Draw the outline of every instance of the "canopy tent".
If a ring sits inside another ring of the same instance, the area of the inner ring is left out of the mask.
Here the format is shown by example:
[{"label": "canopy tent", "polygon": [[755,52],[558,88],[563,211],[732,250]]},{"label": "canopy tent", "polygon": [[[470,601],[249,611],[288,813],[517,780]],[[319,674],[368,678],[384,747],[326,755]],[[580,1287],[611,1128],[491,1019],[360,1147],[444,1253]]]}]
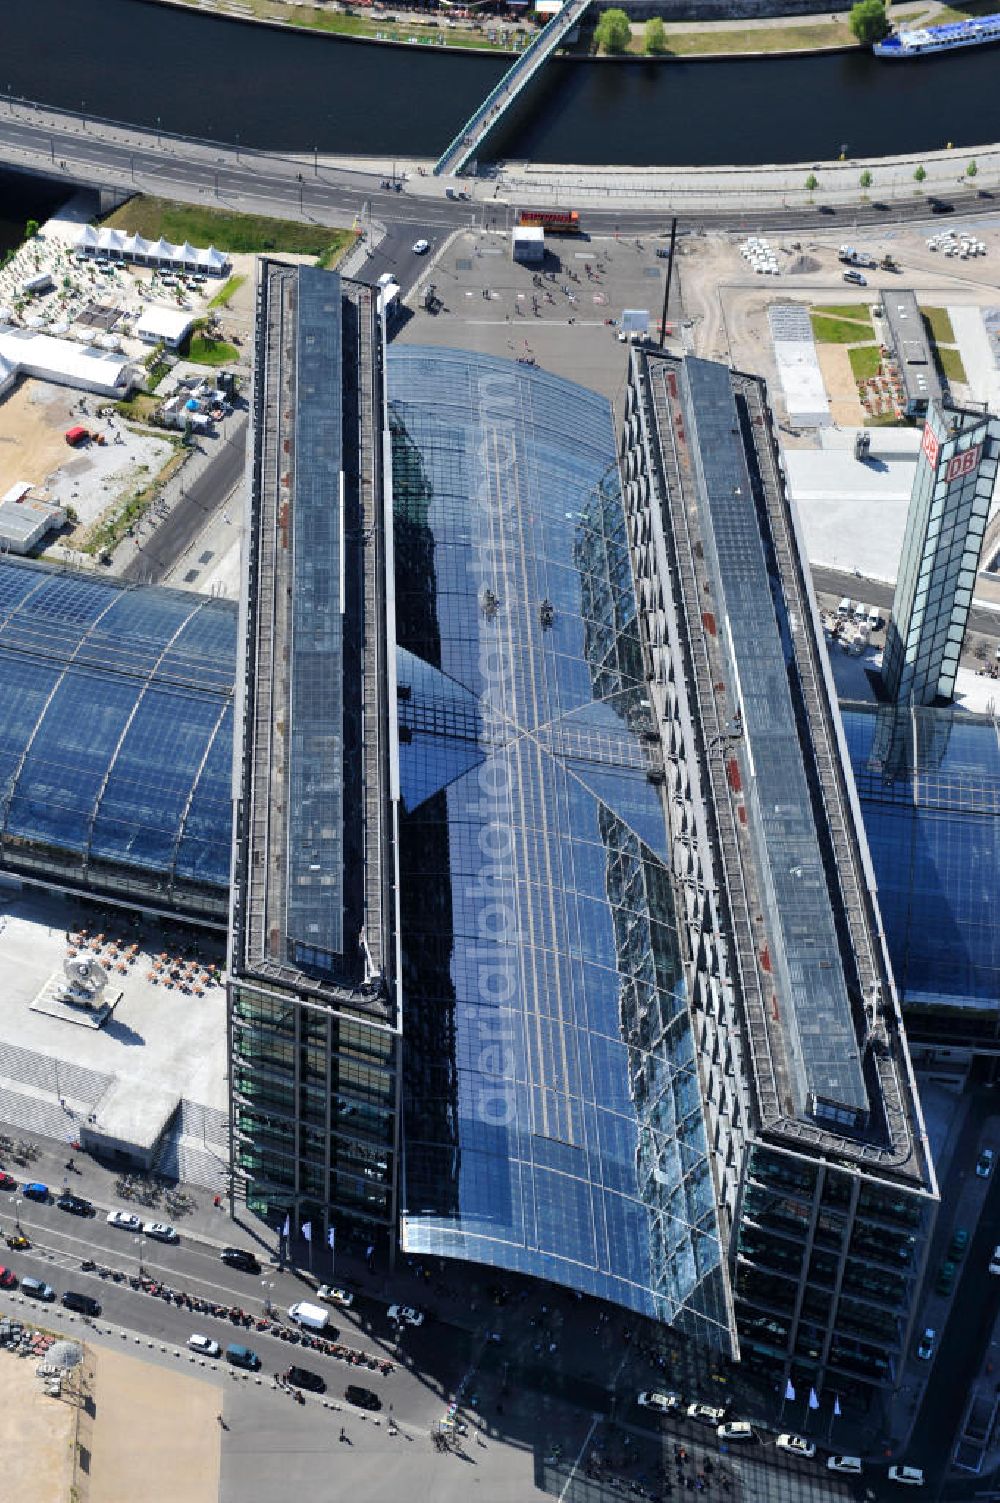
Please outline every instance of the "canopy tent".
[{"label": "canopy tent", "polygon": [[212,246],[206,248],[194,247],[188,241],[178,246],[161,237],[155,243],[138,234],[132,235],[121,230],[105,226],[98,229],[88,225],[82,227],[76,242],[76,249],[79,253],[113,258],[172,270],[197,271],[216,276],[223,276],[228,272],[230,264],[228,256]]}]

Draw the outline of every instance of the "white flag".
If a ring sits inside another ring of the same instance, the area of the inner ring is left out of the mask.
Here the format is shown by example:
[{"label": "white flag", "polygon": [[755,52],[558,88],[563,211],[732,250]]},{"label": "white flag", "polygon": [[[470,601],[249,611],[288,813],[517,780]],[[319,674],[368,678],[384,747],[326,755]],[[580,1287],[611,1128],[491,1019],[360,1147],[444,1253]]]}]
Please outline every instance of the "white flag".
[{"label": "white flag", "polygon": [[311,1244],[312,1232],[311,1220],[302,1225],[301,1230],[301,1234],[304,1241]]},{"label": "white flag", "polygon": [[335,1249],[336,1237],[335,1227],[331,1226],[328,1228],[327,1239],[328,1245],[331,1250]]},{"label": "white flag", "polygon": [[810,1410],[815,1410],[820,1407],[820,1403],[815,1391],[814,1388],[810,1388],[808,1406]]},{"label": "white flag", "polygon": [[282,1230],[282,1234],[286,1239],[290,1234],[290,1214],[286,1214],[286,1216]]},{"label": "white flag", "polygon": [[789,1401],[794,1401],[796,1396],[795,1389],[790,1378],[787,1379],[785,1393],[785,1399]]}]

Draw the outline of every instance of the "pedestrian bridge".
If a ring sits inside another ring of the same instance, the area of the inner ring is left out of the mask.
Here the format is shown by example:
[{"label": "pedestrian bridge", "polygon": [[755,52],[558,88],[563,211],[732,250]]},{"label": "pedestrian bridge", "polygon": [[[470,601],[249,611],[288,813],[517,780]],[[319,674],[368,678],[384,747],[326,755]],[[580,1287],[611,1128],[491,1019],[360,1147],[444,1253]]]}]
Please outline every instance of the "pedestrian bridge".
[{"label": "pedestrian bridge", "polygon": [[513,63],[507,72],[445,150],[433,169],[434,175],[456,175],[475,158],[485,139],[504,115],[511,104],[579,21],[590,4],[590,0],[565,0],[562,10],[550,20]]}]

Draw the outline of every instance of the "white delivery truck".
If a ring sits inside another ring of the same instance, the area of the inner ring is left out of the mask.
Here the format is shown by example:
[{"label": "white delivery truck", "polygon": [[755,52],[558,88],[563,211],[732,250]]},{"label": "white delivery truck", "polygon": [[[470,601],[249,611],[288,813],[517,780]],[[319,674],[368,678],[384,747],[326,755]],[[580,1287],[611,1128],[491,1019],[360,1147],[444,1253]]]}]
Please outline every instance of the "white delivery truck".
[{"label": "white delivery truck", "polygon": [[329,1322],[329,1312],[322,1307],[308,1302],[298,1302],[289,1307],[288,1312],[289,1317],[293,1322],[306,1329],[319,1332],[325,1330]]}]

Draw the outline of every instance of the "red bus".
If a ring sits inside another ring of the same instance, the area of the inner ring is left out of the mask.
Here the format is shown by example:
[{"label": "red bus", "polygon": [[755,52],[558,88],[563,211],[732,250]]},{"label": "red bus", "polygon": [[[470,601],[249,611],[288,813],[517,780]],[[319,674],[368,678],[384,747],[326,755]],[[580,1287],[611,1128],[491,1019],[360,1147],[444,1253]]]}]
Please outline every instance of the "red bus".
[{"label": "red bus", "polygon": [[577,211],[552,208],[528,208],[519,211],[518,222],[521,227],[540,227],[555,234],[580,234],[579,215]]}]

